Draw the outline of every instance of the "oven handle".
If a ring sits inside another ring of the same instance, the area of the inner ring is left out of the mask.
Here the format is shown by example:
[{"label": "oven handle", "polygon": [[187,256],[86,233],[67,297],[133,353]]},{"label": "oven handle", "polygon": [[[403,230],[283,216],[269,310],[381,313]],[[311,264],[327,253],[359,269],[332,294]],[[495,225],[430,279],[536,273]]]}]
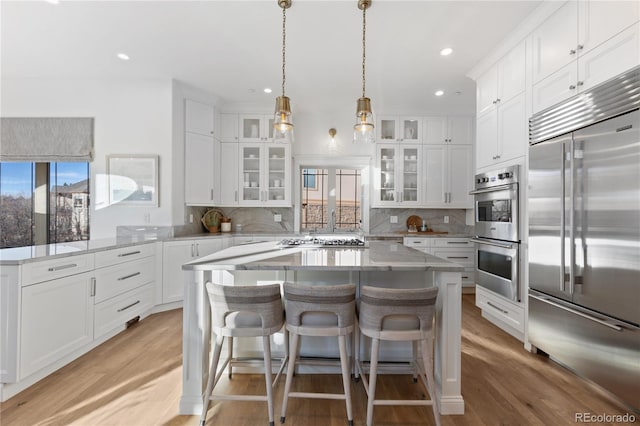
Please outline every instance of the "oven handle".
[{"label": "oven handle", "polygon": [[493,241],[489,241],[484,239],[476,238],[470,238],[471,241],[476,243],[489,245],[507,249],[512,249],[513,247],[513,243],[502,243]]},{"label": "oven handle", "polygon": [[505,190],[511,189],[513,184],[504,184],[506,185],[501,185],[488,188],[473,190],[468,193],[471,195],[473,195],[487,193]]}]

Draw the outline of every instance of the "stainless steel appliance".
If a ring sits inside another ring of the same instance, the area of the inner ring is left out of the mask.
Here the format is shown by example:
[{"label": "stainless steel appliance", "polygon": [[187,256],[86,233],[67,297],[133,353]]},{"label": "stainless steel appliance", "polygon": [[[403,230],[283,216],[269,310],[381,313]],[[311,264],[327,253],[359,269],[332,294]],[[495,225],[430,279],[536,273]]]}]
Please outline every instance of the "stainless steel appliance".
[{"label": "stainless steel appliance", "polygon": [[640,407],[640,114],[640,66],[566,102],[537,114],[530,119],[530,137],[528,194],[529,232],[529,298],[528,337],[530,342],[559,362],[615,394],[637,411]]},{"label": "stainless steel appliance", "polygon": [[476,175],[475,180],[475,188],[471,193],[475,199],[475,236],[472,240],[476,243],[476,283],[513,301],[520,301],[521,297],[519,274],[519,257],[520,245],[518,216],[519,212],[519,166],[513,166],[506,168]]}]

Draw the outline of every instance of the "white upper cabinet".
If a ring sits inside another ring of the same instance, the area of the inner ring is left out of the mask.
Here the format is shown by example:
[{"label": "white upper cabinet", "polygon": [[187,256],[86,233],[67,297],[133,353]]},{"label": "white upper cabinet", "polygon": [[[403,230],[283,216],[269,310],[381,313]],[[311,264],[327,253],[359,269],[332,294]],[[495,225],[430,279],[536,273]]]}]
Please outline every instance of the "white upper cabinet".
[{"label": "white upper cabinet", "polygon": [[279,206],[291,206],[291,161],[290,146],[286,144],[263,144],[259,143],[249,144],[242,143],[239,147],[239,181],[242,187],[239,191],[239,204],[247,206],[264,206],[268,205]]},{"label": "white upper cabinet", "polygon": [[377,141],[381,143],[394,143],[394,142],[410,144],[418,144],[422,143],[422,132],[421,117],[411,116],[381,116],[377,121]]},{"label": "white upper cabinet", "polygon": [[239,138],[240,142],[270,142],[274,141],[274,130],[273,125],[274,119],[272,115],[256,114],[249,114],[247,115],[239,115]]},{"label": "white upper cabinet", "polygon": [[395,207],[420,206],[422,199],[421,195],[422,189],[422,146],[399,146],[395,144],[378,144],[376,152],[376,163],[374,179],[374,188],[373,207]]},{"label": "white upper cabinet", "polygon": [[473,140],[472,118],[468,117],[425,117],[423,124],[424,130],[423,135],[423,140],[425,144],[452,144],[463,145],[472,144]]},{"label": "white upper cabinet", "polygon": [[507,53],[499,62],[477,79],[477,114],[479,115],[491,109],[495,108],[500,104],[508,101],[525,90],[525,72],[526,62],[525,57],[526,53],[525,46],[524,41]]},{"label": "white upper cabinet", "polygon": [[580,1],[578,4],[578,54],[581,55],[587,54],[591,49],[595,48],[639,20],[640,20],[640,2],[632,0],[630,1]]},{"label": "white upper cabinet", "polygon": [[422,204],[426,207],[437,208],[473,208],[473,202],[469,193],[472,188],[473,167],[472,162],[472,145],[430,145],[424,146],[423,159],[425,174],[424,180],[425,196]]},{"label": "white upper cabinet", "polygon": [[239,132],[238,114],[220,113],[220,140],[223,142],[239,142],[238,130]]},{"label": "white upper cabinet", "polygon": [[213,106],[187,99],[185,102],[185,130],[188,132],[212,137],[216,136],[214,127],[215,115],[215,111]]},{"label": "white upper cabinet", "polygon": [[224,142],[220,144],[220,193],[220,206],[237,206],[239,201],[238,176],[238,171],[239,163],[238,159],[239,145],[235,143],[226,143]]}]

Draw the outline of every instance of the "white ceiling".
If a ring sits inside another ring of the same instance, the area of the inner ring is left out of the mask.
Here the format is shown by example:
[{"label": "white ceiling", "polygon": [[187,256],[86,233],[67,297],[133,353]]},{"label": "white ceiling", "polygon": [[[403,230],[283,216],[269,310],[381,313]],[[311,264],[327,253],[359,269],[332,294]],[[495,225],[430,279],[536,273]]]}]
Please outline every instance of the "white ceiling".
[{"label": "white ceiling", "polygon": [[[251,1],[61,1],[56,5],[43,1],[1,1],[1,24],[1,78],[173,78],[219,96],[227,103],[272,106],[281,84],[281,11],[275,0]],[[367,92],[376,111],[453,113],[474,111],[476,85],[464,75],[542,2],[538,1],[420,1],[375,0],[367,13]],[[337,103],[353,103],[361,94],[361,11],[357,9],[357,0],[341,1],[293,0],[293,5],[287,12],[287,77],[286,94],[291,98],[294,111],[322,111]],[[455,50],[450,57],[440,57],[439,50],[448,46]],[[132,60],[124,62],[116,58],[116,52],[126,52]],[[439,88],[446,94],[438,99],[432,94]],[[274,88],[274,93],[268,96],[261,91],[266,87]]]}]

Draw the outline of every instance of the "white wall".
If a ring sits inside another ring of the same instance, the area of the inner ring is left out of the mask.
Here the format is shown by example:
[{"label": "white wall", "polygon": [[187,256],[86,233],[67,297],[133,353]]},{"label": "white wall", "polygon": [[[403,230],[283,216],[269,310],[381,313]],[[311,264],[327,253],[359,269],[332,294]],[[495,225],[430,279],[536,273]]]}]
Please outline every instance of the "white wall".
[{"label": "white wall", "polygon": [[[119,80],[3,79],[0,108],[1,116],[60,117],[95,117],[95,156],[90,168],[91,178],[92,208],[90,222],[91,239],[115,236],[117,225],[149,225],[168,226],[182,223],[182,217],[175,217],[172,201],[178,187],[173,183],[172,144],[172,80]],[[150,207],[109,205],[106,181],[106,157],[110,154],[147,154],[159,156],[159,207]],[[144,221],[148,214],[149,222]]]}]

